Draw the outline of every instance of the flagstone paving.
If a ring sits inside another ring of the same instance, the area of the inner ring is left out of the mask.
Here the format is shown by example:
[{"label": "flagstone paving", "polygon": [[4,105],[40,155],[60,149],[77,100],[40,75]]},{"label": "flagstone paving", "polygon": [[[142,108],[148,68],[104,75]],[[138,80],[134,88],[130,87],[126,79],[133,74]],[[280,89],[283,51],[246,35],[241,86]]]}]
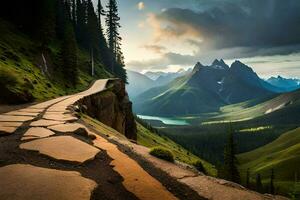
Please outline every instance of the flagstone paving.
[{"label": "flagstone paving", "polygon": [[0,137],[2,135],[13,134],[17,129],[17,127],[4,127],[0,126]]},{"label": "flagstone paving", "polygon": [[0,175],[1,179],[0,184],[0,199],[5,200],[89,200],[91,197],[92,191],[96,188],[97,184],[93,181],[89,179],[82,177],[78,172],[70,171],[63,171],[32,166],[33,165],[14,164],[16,165],[10,165],[0,168]]},{"label": "flagstone paving", "polygon": [[73,121],[77,120],[77,118],[69,114],[50,114],[47,112],[43,117],[43,119],[51,120],[60,121]]},{"label": "flagstone paving", "polygon": [[22,122],[0,122],[0,126],[5,127],[18,127],[22,125]]},{"label": "flagstone paving", "polygon": [[107,153],[113,160],[111,163],[112,166],[114,166],[114,170],[118,172],[124,179],[123,184],[127,190],[131,192],[136,195],[139,199],[146,200],[160,200],[158,199],[165,200],[173,200],[178,199],[174,195],[167,190],[161,183],[151,176],[139,165],[125,154],[118,150],[117,146],[98,136],[96,140],[94,140],[94,145],[97,147],[107,151]]},{"label": "flagstone paving", "polygon": [[[159,199],[166,200],[173,200],[177,199],[165,186],[141,167],[137,162],[118,149],[118,146],[90,131],[83,124],[73,123],[69,122],[78,119],[70,114],[71,110],[69,107],[85,96],[91,95],[99,92],[105,89],[108,80],[99,80],[94,83],[91,88],[78,94],[58,98],[7,114],[0,115],[0,133],[2,128],[12,134],[20,126],[25,122],[30,121],[29,128],[27,122],[23,128],[28,128],[21,138],[21,142],[18,144],[21,152],[35,151],[40,153],[33,155],[39,164],[46,168],[33,166],[33,163],[8,165],[0,168],[0,199],[27,200],[49,200],[80,200],[91,199],[92,195],[95,190],[97,183],[93,181],[97,174],[85,178],[78,172],[62,170],[61,168],[47,170],[47,166],[53,168],[64,165],[68,166],[77,171],[81,168],[87,168],[86,163],[102,162],[102,159],[98,160],[98,155],[106,155],[109,160],[113,172],[118,174],[121,178],[117,180],[112,180],[108,177],[107,184],[111,184],[110,187],[121,187],[113,184],[119,183],[125,191],[132,195],[129,199],[153,200]],[[74,133],[81,129],[85,129],[89,135],[93,135],[95,139],[92,145],[90,144],[91,140],[84,137],[80,134],[56,136],[55,134]],[[21,161],[27,163],[27,159],[22,154]],[[103,185],[100,185],[95,195],[102,196],[98,193]],[[104,173],[101,169],[95,168],[97,173]],[[68,162],[77,163],[81,165],[72,165]],[[41,158],[40,154],[46,156]],[[108,195],[105,199],[110,199]]]},{"label": "flagstone paving", "polygon": [[30,116],[35,117],[39,115],[40,113],[29,112],[15,111],[11,111],[13,112],[4,113],[4,115],[8,115],[19,116]]},{"label": "flagstone paving", "polygon": [[0,122],[22,122],[29,121],[34,119],[34,117],[25,116],[21,116],[5,115],[0,115]]},{"label": "flagstone paving", "polygon": [[28,129],[26,133],[23,136],[21,140],[35,139],[48,137],[55,134],[55,133],[48,129],[40,127],[33,127],[29,129]]},{"label": "flagstone paving", "polygon": [[42,154],[46,155],[57,160],[61,160],[73,162],[83,163],[88,160],[92,160],[100,151],[100,150],[88,144],[70,136],[59,136],[57,137],[53,137],[41,139],[34,140],[20,145],[20,148],[28,150],[37,151]]},{"label": "flagstone paving", "polygon": [[77,130],[81,128],[85,128],[86,127],[81,124],[75,123],[68,123],[70,124],[65,124],[50,126],[48,128],[54,131],[65,133],[75,132]]},{"label": "flagstone paving", "polygon": [[50,120],[40,119],[42,120],[35,121],[30,124],[30,126],[35,127],[45,127],[55,125],[66,123],[63,121],[58,121]]},{"label": "flagstone paving", "polygon": [[29,108],[26,108],[18,110],[20,112],[26,112],[35,113],[39,113],[43,112],[44,109],[42,109],[27,107]]}]

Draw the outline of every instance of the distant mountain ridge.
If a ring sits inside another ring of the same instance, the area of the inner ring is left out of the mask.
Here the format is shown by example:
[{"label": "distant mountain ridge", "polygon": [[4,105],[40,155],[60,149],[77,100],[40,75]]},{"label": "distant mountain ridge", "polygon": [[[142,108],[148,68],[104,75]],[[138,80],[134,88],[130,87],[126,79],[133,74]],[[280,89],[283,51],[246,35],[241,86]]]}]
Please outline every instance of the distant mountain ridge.
[{"label": "distant mountain ridge", "polygon": [[138,72],[127,70],[128,77],[128,81],[127,90],[131,98],[134,98],[140,94],[152,88],[162,86],[167,84],[171,82],[175,79],[181,76],[183,76],[190,72],[190,70],[185,70],[181,69],[176,72],[167,72],[169,73],[161,72],[148,72],[144,74]]},{"label": "distant mountain ridge", "polygon": [[129,83],[126,87],[128,93],[131,99],[142,93],[150,89],[151,88],[158,86],[155,81],[140,73],[128,70],[127,69],[128,83]]},{"label": "distant mountain ridge", "polygon": [[264,97],[279,92],[279,89],[263,80],[259,78],[257,74],[248,66],[236,60],[230,67],[222,60],[216,60],[209,66],[205,66],[198,62],[195,66],[192,72],[182,77],[180,77],[165,86],[151,89],[133,99],[134,103],[134,108],[137,113],[147,115],[154,115],[167,116],[182,115],[197,114],[209,112],[217,112],[221,106],[242,102],[252,99]]},{"label": "distant mountain ridge", "polygon": [[267,82],[276,87],[280,88],[285,91],[289,92],[290,91],[296,90],[300,88],[300,79],[290,78],[285,78],[281,76],[276,76],[278,77],[272,77],[266,80]]},{"label": "distant mountain ridge", "polygon": [[177,70],[179,71],[173,72],[153,72],[149,71],[144,74],[144,75],[153,80],[159,82],[159,85],[162,85],[170,83],[172,81],[176,78],[183,76],[191,72],[191,69],[186,70],[182,69]]},{"label": "distant mountain ridge", "polygon": [[164,76],[168,73],[162,72],[155,72],[149,71],[145,73],[144,74],[144,75],[153,80],[157,80],[160,76]]}]

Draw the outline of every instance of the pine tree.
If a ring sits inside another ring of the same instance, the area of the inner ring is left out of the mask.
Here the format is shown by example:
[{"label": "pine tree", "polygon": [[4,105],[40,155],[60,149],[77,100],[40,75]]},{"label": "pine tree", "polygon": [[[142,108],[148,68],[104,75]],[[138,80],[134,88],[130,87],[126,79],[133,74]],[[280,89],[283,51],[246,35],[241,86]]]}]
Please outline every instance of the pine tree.
[{"label": "pine tree", "polygon": [[62,48],[63,71],[66,80],[71,81],[69,82],[73,85],[77,85],[76,84],[78,80],[78,76],[77,51],[77,45],[74,32],[73,27],[69,21],[65,26],[65,30],[63,43]]},{"label": "pine tree", "polygon": [[102,31],[102,22],[101,17],[104,16],[106,15],[104,14],[106,14],[102,5],[101,0],[98,0],[97,9],[98,24],[98,25],[101,29]]},{"label": "pine tree", "polygon": [[83,47],[87,49],[88,49],[88,42],[86,42],[86,23],[87,19],[86,12],[86,3],[81,0],[76,0],[76,16],[77,20],[76,27],[76,37],[79,44]]},{"label": "pine tree", "polygon": [[97,16],[94,10],[93,4],[91,0],[87,0],[87,25],[88,29],[89,49],[93,49],[97,48],[98,40],[98,27]]},{"label": "pine tree", "polygon": [[76,5],[75,0],[72,0],[72,17],[73,29],[77,28],[76,27],[77,20],[76,13]]},{"label": "pine tree", "polygon": [[257,174],[256,179],[256,191],[262,193],[263,192],[263,188],[261,179],[261,175],[259,174]]},{"label": "pine tree", "polygon": [[[90,61],[92,69],[94,69],[94,59],[101,59],[100,56],[100,52],[99,39],[100,34],[99,33],[100,29],[98,25],[98,18],[96,13],[95,12],[93,4],[91,0],[88,0],[87,3],[87,19],[88,35],[89,49],[91,57],[91,61]],[[92,75],[94,75],[94,70],[92,70]]]},{"label": "pine tree", "polygon": [[65,15],[68,21],[72,21],[71,5],[71,0],[65,0],[64,4],[65,8]]},{"label": "pine tree", "polygon": [[274,171],[273,167],[271,170],[270,183],[270,194],[275,194],[274,180],[275,178]]},{"label": "pine tree", "polygon": [[119,21],[120,21],[120,17],[118,15],[118,9],[116,0],[109,0],[109,2],[107,6],[108,9],[106,17],[107,32],[108,42],[108,46],[110,49],[113,55],[115,60],[116,60],[117,52],[117,44],[119,41],[119,34],[118,29],[121,27]]},{"label": "pine tree", "polygon": [[119,33],[120,23],[120,18],[118,15],[118,8],[116,0],[109,0],[109,2],[107,6],[108,10],[106,16],[107,33],[108,41],[108,46],[110,50],[111,56],[111,72],[113,73],[126,82],[127,77],[126,76],[126,71],[124,68],[124,58],[121,49],[121,42],[122,38],[121,38]]},{"label": "pine tree", "polygon": [[38,39],[40,40],[42,49],[45,49],[48,44],[54,39],[55,35],[55,24],[56,20],[55,11],[55,1],[51,0],[40,0],[37,5],[38,5],[39,10],[37,18],[38,18]]},{"label": "pine tree", "polygon": [[108,50],[107,42],[106,40],[103,32],[102,21],[101,17],[104,16],[105,16],[106,12],[105,12],[101,2],[101,0],[98,0],[97,11],[98,26],[99,44],[99,50],[100,54],[99,57],[102,63],[106,67],[108,71],[111,70],[107,67],[111,65],[111,56],[109,48]]},{"label": "pine tree", "polygon": [[65,14],[66,10],[65,12],[64,0],[57,0],[56,3],[56,34],[58,39],[63,39],[64,37],[65,25],[66,21]]},{"label": "pine tree", "polygon": [[116,70],[115,75],[116,73],[117,77],[121,78],[126,84],[127,82],[127,74],[125,69],[123,68],[125,67],[124,58],[123,54],[119,45],[117,47],[117,52],[118,52],[116,60]]},{"label": "pine tree", "polygon": [[238,183],[240,183],[240,177],[239,172],[237,166],[237,161],[236,154],[237,150],[236,149],[236,145],[234,139],[234,134],[231,125],[230,126],[227,144],[225,145],[224,154],[224,175],[226,180],[231,181]]},{"label": "pine tree", "polygon": [[249,188],[250,188],[250,170],[248,167],[246,174],[246,187]]}]

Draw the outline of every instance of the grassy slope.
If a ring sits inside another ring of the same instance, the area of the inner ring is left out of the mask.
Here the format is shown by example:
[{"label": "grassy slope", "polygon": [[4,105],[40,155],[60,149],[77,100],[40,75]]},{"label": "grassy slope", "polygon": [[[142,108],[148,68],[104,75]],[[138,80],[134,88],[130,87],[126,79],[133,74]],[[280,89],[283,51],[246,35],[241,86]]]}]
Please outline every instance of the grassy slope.
[{"label": "grassy slope", "polygon": [[275,172],[275,184],[281,188],[285,192],[289,192],[289,190],[293,184],[295,177],[295,173],[300,174],[300,170],[299,166],[300,160],[300,128],[287,132],[271,143],[248,153],[240,154],[238,158],[241,165],[239,169],[243,172],[249,168],[250,169],[254,179],[255,174],[260,173],[264,182],[268,181],[271,169],[274,168]]},{"label": "grassy slope", "polygon": [[[225,107],[223,109],[227,116],[221,116],[218,120],[213,117],[219,113],[202,115],[200,120],[197,116],[183,117],[182,119],[186,120],[192,124],[191,126],[169,126],[163,128],[164,133],[169,137],[186,148],[192,150],[193,153],[211,162],[215,163],[223,159],[223,146],[226,141],[226,134],[230,120],[237,133],[237,138],[238,148],[240,153],[251,151],[267,144],[277,139],[281,134],[299,127],[300,113],[300,91],[295,91],[295,92],[284,94],[272,99],[250,101]],[[242,119],[244,118],[254,118],[247,120],[235,121],[232,119]],[[269,109],[274,109],[274,111],[267,114],[265,114]],[[275,109],[283,105],[281,109],[277,110]],[[202,123],[206,121],[211,123]]]},{"label": "grassy slope", "polygon": [[[176,160],[186,163],[190,164],[197,160],[201,160],[203,163],[209,175],[216,176],[217,172],[213,165],[203,160],[189,152],[185,149],[171,140],[167,138],[153,133],[148,130],[141,125],[137,123],[138,134],[138,138],[137,140],[138,144],[149,148],[154,147],[161,146],[166,148],[172,151],[174,155]],[[101,132],[110,136],[121,138],[125,138],[125,136],[124,136],[113,129],[107,126],[95,119],[91,118],[90,117],[86,115],[82,115],[82,120],[91,125],[96,129]]]},{"label": "grassy slope", "polygon": [[189,164],[191,164],[197,160],[201,160],[205,168],[210,175],[215,176],[217,174],[216,170],[213,165],[201,159],[195,155],[188,151],[178,144],[166,137],[153,133],[141,125],[141,124],[137,123],[138,135],[137,141],[138,143],[139,144],[150,148],[155,147],[159,147],[157,146],[163,147],[171,151],[174,155],[176,160]]},{"label": "grassy slope", "polygon": [[274,114],[278,113],[282,113],[289,112],[289,108],[299,108],[300,102],[300,90],[276,96],[270,96],[262,99],[258,99],[252,100],[237,104],[230,105],[228,106],[222,107],[218,113],[209,113],[204,116],[197,116],[187,119],[193,124],[197,124],[201,123],[210,124],[226,122],[243,121],[249,120],[260,117],[265,118],[272,118]]},{"label": "grassy slope", "polygon": [[[88,59],[88,55],[83,51],[79,51],[79,64],[80,68],[79,75],[79,82],[76,87],[72,87],[66,84],[62,73],[59,68],[58,57],[59,59],[59,41],[50,46],[46,56],[47,61],[51,72],[49,77],[43,75],[39,66],[42,60],[41,53],[36,42],[27,36],[18,31],[14,26],[0,19],[0,69],[6,70],[17,78],[17,84],[14,90],[18,93],[22,93],[23,90],[28,89],[35,99],[37,101],[43,101],[54,97],[76,92],[85,89],[93,79],[88,73],[87,65]],[[107,72],[98,64],[96,68],[98,78],[109,76]]]}]

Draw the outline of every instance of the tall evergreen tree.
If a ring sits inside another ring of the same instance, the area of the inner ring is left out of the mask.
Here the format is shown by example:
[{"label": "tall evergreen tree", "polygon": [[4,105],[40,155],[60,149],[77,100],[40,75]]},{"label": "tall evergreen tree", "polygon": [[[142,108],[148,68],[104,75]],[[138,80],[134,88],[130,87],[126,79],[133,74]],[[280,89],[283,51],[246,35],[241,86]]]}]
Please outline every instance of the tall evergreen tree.
[{"label": "tall evergreen tree", "polygon": [[78,76],[77,49],[77,45],[73,27],[69,21],[65,26],[65,30],[63,43],[62,48],[63,71],[66,80],[70,81],[70,83],[74,85],[76,84],[78,80]]},{"label": "tall evergreen tree", "polygon": [[120,17],[118,15],[118,9],[116,0],[109,0],[109,2],[107,6],[108,9],[106,17],[107,32],[108,42],[108,46],[110,49],[113,55],[115,60],[116,60],[117,54],[117,43],[121,40],[118,38],[120,38],[118,30],[121,27],[119,21],[120,21]]},{"label": "tall evergreen tree", "polygon": [[72,18],[73,28],[75,31],[77,21],[76,12],[76,5],[75,0],[72,0]]},{"label": "tall evergreen tree", "polygon": [[101,2],[101,0],[98,0],[97,9],[98,24],[98,25],[101,29],[102,31],[102,21],[101,17],[104,16],[105,16],[105,12]]},{"label": "tall evergreen tree", "polygon": [[99,44],[99,50],[100,54],[99,56],[101,63],[105,66],[108,71],[110,71],[109,65],[110,67],[111,63],[111,60],[112,56],[111,56],[109,48],[108,48],[106,39],[103,32],[102,21],[102,16],[105,16],[106,14],[102,5],[102,4],[101,0],[98,0],[97,9],[98,28]]},{"label": "tall evergreen tree", "polygon": [[231,181],[238,183],[240,183],[240,177],[239,172],[237,166],[237,161],[236,154],[237,150],[236,148],[236,144],[234,140],[234,135],[231,124],[229,130],[229,131],[227,144],[225,145],[224,152],[224,171],[225,179]]},{"label": "tall evergreen tree", "polygon": [[38,37],[41,43],[41,45],[42,49],[46,48],[47,45],[54,39],[55,35],[55,26],[56,22],[55,9],[55,1],[51,0],[40,0],[38,3],[39,7],[38,5],[39,10],[37,18],[38,18]]},{"label": "tall evergreen tree", "polygon": [[116,64],[116,70],[115,74],[125,82],[127,83],[127,73],[124,67],[125,67],[124,58],[123,53],[122,53],[120,45],[118,45],[117,47],[118,55],[117,53]]},{"label": "tall evergreen tree", "polygon": [[100,33],[98,32],[102,31],[99,27],[98,22],[98,18],[96,13],[95,12],[93,4],[91,0],[88,0],[87,3],[87,21],[88,35],[88,39],[90,55],[90,62],[92,70],[92,75],[94,75],[94,60],[97,59],[101,59],[100,54],[100,45],[99,47],[100,41]]},{"label": "tall evergreen tree", "polygon": [[263,187],[261,179],[261,175],[259,174],[257,174],[256,179],[256,191],[262,193],[263,191]]},{"label": "tall evergreen tree", "polygon": [[77,19],[76,30],[76,37],[78,42],[82,47],[87,48],[88,48],[88,43],[86,40],[86,23],[87,19],[86,14],[86,4],[84,1],[80,0],[76,0],[76,15]]},{"label": "tall evergreen tree", "polygon": [[68,21],[72,21],[72,13],[71,4],[71,0],[65,0],[64,4],[65,6],[65,14]]},{"label": "tall evergreen tree", "polygon": [[113,73],[122,79],[126,82],[126,72],[124,68],[124,60],[123,55],[121,49],[121,42],[122,38],[121,38],[119,33],[120,23],[120,18],[118,14],[118,8],[116,0],[109,0],[107,7],[108,9],[106,16],[107,33],[108,41],[108,46],[112,55],[110,64],[111,68],[111,72]]},{"label": "tall evergreen tree", "polygon": [[250,170],[248,167],[246,174],[246,187],[249,188],[250,188]]},{"label": "tall evergreen tree", "polygon": [[87,0],[87,25],[88,31],[89,49],[92,50],[97,50],[98,48],[99,35],[98,34],[99,29],[98,26],[98,19],[96,14],[94,8],[93,4],[91,0]]},{"label": "tall evergreen tree", "polygon": [[270,182],[270,194],[275,194],[274,180],[275,178],[274,170],[272,167],[271,171]]}]

